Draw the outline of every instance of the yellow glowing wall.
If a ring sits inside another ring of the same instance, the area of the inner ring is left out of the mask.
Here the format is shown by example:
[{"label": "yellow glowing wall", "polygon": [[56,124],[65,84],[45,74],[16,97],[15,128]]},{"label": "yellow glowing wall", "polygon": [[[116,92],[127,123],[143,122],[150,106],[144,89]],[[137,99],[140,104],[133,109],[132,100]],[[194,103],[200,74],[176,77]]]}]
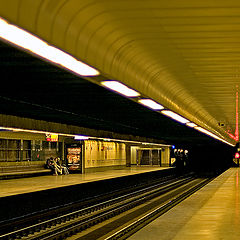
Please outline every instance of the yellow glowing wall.
[{"label": "yellow glowing wall", "polygon": [[95,141],[91,140],[87,140],[86,142],[85,140],[85,168],[97,167],[114,166],[118,166],[125,165],[126,163],[126,155],[125,144],[123,143],[109,142]]},{"label": "yellow glowing wall", "polygon": [[163,148],[163,151],[161,153],[162,164],[160,164],[164,167],[169,167],[170,165],[170,151],[169,147],[165,147],[167,148]]},{"label": "yellow glowing wall", "polygon": [[131,148],[131,164],[132,164],[136,165],[137,163],[137,149],[139,149],[139,147],[133,146]]}]

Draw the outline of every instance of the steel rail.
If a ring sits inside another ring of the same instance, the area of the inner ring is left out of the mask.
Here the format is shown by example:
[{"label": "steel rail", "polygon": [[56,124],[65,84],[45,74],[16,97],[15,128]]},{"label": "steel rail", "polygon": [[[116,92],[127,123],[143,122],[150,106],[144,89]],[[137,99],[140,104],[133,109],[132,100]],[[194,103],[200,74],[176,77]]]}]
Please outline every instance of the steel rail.
[{"label": "steel rail", "polygon": [[[117,198],[118,196],[122,196],[142,189],[146,189],[150,186],[154,186],[165,184],[174,180],[176,180],[176,176],[172,175],[168,175],[159,179],[155,179],[151,180],[151,185],[149,182],[141,184],[133,185],[123,189],[116,189],[116,190],[100,194],[93,197],[89,197],[75,202],[70,202],[67,204],[57,206],[36,212],[31,213],[14,218],[2,221],[0,221],[0,235],[9,232],[13,232],[13,228],[15,230],[26,227],[35,223],[37,223],[59,216],[60,214],[63,215],[73,211],[76,211],[91,205],[95,205],[101,202],[104,202],[110,199]],[[193,175],[192,173],[187,176]]]},{"label": "steel rail", "polygon": [[77,231],[81,231],[89,227],[105,220],[120,213],[136,206],[147,201],[148,200],[173,189],[183,184],[192,180],[192,177],[187,177],[189,178],[178,180],[163,186],[163,183],[157,184],[153,186],[122,196],[106,201],[105,202],[70,213],[27,227],[0,236],[0,239],[56,239],[60,236],[67,236],[72,234]]},{"label": "steel rail", "polygon": [[150,212],[145,215],[132,223],[106,238],[103,240],[122,240],[127,238],[132,235],[145,226],[151,222],[182,201],[197,191],[211,181],[212,181],[213,178],[209,179],[206,179],[202,181],[195,186],[186,191],[181,194],[176,196],[167,202]]}]

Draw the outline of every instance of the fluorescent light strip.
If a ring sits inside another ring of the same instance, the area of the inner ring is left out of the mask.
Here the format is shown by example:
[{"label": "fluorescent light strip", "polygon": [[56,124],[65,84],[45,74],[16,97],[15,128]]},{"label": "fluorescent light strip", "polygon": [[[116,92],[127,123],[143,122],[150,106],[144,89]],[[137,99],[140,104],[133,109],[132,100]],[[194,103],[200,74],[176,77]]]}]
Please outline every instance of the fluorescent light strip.
[{"label": "fluorescent light strip", "polygon": [[141,99],[139,100],[138,101],[138,102],[145,106],[146,106],[154,110],[161,110],[165,108],[161,105],[150,99]]},{"label": "fluorescent light strip", "polygon": [[114,141],[126,143],[126,142],[131,143],[146,144],[160,146],[170,147],[171,145],[162,144],[154,143],[150,143],[135,141],[127,140],[117,139],[103,138],[88,136],[79,135],[67,134],[61,133],[57,133],[42,131],[26,129],[14,128],[8,127],[4,127],[0,126],[0,130],[1,129],[5,130],[4,129],[8,130],[24,132],[34,133],[45,134],[57,134],[62,136],[73,137],[75,137],[74,138],[78,136],[83,137],[88,137],[86,138],[95,140],[93,139],[108,141]]},{"label": "fluorescent light strip", "polygon": [[189,127],[192,127],[193,128],[198,126],[194,123],[190,122],[189,122],[185,124]]},{"label": "fluorescent light strip", "polygon": [[220,140],[221,138],[207,130],[201,127],[196,127],[193,129],[195,129],[210,136]]},{"label": "fluorescent light strip", "polygon": [[223,139],[214,134],[207,130],[201,127],[195,127],[193,128],[203,133],[205,133],[205,134],[210,136],[227,144],[232,146],[236,146]]},{"label": "fluorescent light strip", "polygon": [[13,130],[11,131],[22,132],[36,133],[43,134],[57,134],[63,136],[74,137],[77,135],[69,134],[60,133],[50,132],[36,130],[24,129],[17,128],[5,127],[0,127],[0,129]]},{"label": "fluorescent light strip", "polygon": [[136,141],[126,140],[116,139],[100,138],[96,137],[96,139],[100,140],[109,141],[113,141],[127,143],[139,144],[152,145],[160,146],[165,147],[169,147],[172,145],[162,144],[147,142],[142,142]]},{"label": "fluorescent light strip", "polygon": [[117,81],[102,81],[101,84],[102,85],[106,87],[123,95],[129,97],[136,97],[141,96],[139,95],[141,94],[136,91]]},{"label": "fluorescent light strip", "polygon": [[76,140],[88,140],[89,138],[90,137],[79,135],[77,135],[73,138]]},{"label": "fluorescent light strip", "polygon": [[30,33],[14,25],[10,24],[6,21],[0,18],[0,37],[7,41],[11,43],[27,50],[49,61],[59,65],[72,71],[73,72],[82,76],[96,76],[100,74],[97,70],[91,67],[84,63],[79,61],[69,54],[55,47],[48,44],[44,41]]},{"label": "fluorescent light strip", "polygon": [[167,116],[172,118],[177,121],[182,123],[185,124],[189,122],[190,121],[177,114],[169,110],[162,110],[161,113]]},{"label": "fluorescent light strip", "polygon": [[221,138],[207,130],[203,128],[196,125],[195,123],[189,122],[190,121],[173,112],[169,110],[163,110],[160,112],[180,122],[185,124],[190,127],[192,127],[197,130],[210,136],[227,144],[232,146],[236,146],[227,141]]}]

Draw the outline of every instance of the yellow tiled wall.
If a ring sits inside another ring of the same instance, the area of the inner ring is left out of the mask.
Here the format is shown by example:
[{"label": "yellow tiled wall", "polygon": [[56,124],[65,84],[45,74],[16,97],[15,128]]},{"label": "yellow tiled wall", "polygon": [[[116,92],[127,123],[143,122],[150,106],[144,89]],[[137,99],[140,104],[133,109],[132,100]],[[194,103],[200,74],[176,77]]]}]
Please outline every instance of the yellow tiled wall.
[{"label": "yellow tiled wall", "polygon": [[108,142],[98,141],[88,140],[86,141],[85,142],[85,168],[95,167],[110,166],[116,166],[125,165],[126,163],[126,154],[125,145],[124,143]]}]

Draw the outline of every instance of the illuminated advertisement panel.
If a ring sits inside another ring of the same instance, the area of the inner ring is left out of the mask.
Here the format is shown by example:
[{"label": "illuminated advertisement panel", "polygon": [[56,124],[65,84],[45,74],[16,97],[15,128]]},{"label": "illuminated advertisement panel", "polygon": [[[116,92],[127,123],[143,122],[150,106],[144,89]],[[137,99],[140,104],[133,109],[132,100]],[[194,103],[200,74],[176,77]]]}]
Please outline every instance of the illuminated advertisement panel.
[{"label": "illuminated advertisement panel", "polygon": [[81,168],[81,147],[67,147],[67,161],[69,169],[70,170],[82,169]]}]

